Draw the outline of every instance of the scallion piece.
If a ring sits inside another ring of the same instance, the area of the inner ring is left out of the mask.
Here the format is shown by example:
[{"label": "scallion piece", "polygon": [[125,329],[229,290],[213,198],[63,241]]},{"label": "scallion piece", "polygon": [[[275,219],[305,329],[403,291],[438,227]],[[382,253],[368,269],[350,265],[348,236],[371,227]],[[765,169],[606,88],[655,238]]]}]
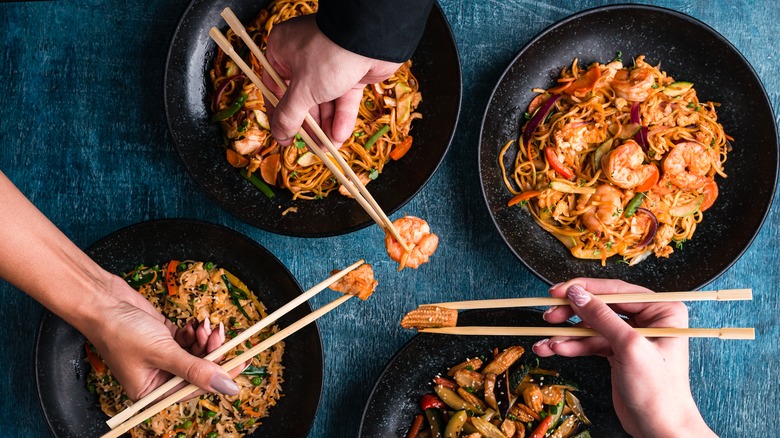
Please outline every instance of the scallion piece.
[{"label": "scallion piece", "polygon": [[240,170],[240,174],[262,192],[269,198],[273,198],[275,195],[272,189],[264,182],[254,174],[248,174],[245,168]]}]

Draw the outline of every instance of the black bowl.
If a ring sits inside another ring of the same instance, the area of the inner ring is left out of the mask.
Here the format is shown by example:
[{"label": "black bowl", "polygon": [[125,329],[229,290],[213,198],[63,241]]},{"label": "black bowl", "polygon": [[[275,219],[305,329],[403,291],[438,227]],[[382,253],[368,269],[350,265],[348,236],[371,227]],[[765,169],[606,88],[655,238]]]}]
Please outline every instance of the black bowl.
[{"label": "black bowl", "polygon": [[[363,413],[359,436],[363,438],[386,437],[405,437],[414,416],[420,412],[419,399],[423,394],[432,392],[431,379],[438,373],[444,373],[450,367],[470,357],[488,354],[495,348],[503,349],[512,345],[522,345],[526,350],[525,355],[531,354],[531,345],[542,338],[498,336],[458,336],[452,335],[418,334],[396,353],[382,372],[373,389]],[[590,430],[593,436],[617,437],[628,436],[623,430],[612,404],[610,368],[605,358],[595,357],[567,358],[555,356],[540,359],[543,367],[560,371],[561,375],[580,384],[581,390],[577,395],[582,402],[586,414],[593,423]],[[459,325],[550,326],[542,318],[542,312],[534,309],[491,309],[462,312],[459,316]]]},{"label": "black bowl", "polygon": [[[111,272],[117,273],[128,270],[140,263],[162,264],[172,259],[191,259],[212,261],[228,269],[247,284],[270,311],[277,309],[302,293],[301,287],[282,263],[262,246],[245,236],[223,227],[203,222],[176,220],[159,220],[134,225],[118,231],[93,244],[87,252],[99,265]],[[92,437],[101,435],[109,430],[105,422],[109,419],[99,408],[97,397],[86,389],[86,375],[90,367],[84,366],[85,353],[83,336],[57,316],[49,313],[42,318],[37,337],[35,364],[39,400],[51,432],[57,437]],[[311,427],[319,404],[323,378],[323,357],[319,329],[314,323],[297,332],[285,341],[283,397],[270,410],[270,415],[262,420],[262,424],[251,437],[306,437]],[[286,326],[311,312],[309,305],[304,303],[278,321],[281,326]]]},{"label": "black bowl", "polygon": [[[277,188],[275,197],[269,200],[226,162],[219,126],[209,122],[208,100],[211,92],[208,74],[216,49],[208,34],[210,27],[228,28],[219,14],[228,5],[244,23],[253,17],[269,2],[261,0],[194,0],[183,15],[172,41],[167,61],[165,79],[165,106],[169,128],[178,152],[188,172],[199,186],[222,208],[247,223],[270,232],[299,237],[320,237],[344,234],[367,226],[373,222],[356,201],[334,193],[323,200],[293,202],[289,191]],[[444,157],[455,131],[461,102],[461,73],[459,57],[452,32],[440,7],[436,5],[431,12],[421,41],[413,57],[413,72],[419,81],[423,99],[418,109],[424,117],[413,124],[414,146],[403,159],[389,163],[382,175],[369,185],[369,190],[385,212],[390,215],[411,200],[433,175]],[[282,216],[281,212],[292,205],[298,207],[297,213]]]},{"label": "black bowl", "polygon": [[[716,278],[733,264],[749,246],[763,223],[773,199],[778,171],[778,141],[773,111],[761,82],[747,61],[732,44],[707,25],[681,13],[656,7],[633,5],[621,5],[591,9],[569,17],[549,27],[525,46],[507,68],[493,92],[483,120],[479,145],[480,175],[484,197],[495,225],[509,248],[531,271],[550,284],[578,276],[618,278],[660,291],[698,289]],[[609,260],[604,268],[599,261],[580,260],[573,257],[565,246],[537,225],[525,209],[506,207],[511,195],[504,185],[498,165],[499,150],[509,140],[518,138],[523,114],[533,96],[531,88],[545,88],[553,84],[562,67],[570,65],[576,56],[584,66],[594,61],[609,62],[619,50],[626,61],[643,53],[651,64],[661,63],[662,69],[676,79],[694,82],[700,99],[719,102],[718,117],[726,132],[736,139],[724,168],[729,178],[718,180],[720,195],[697,228],[695,236],[667,259],[650,258],[633,267],[616,263],[617,256]]]}]

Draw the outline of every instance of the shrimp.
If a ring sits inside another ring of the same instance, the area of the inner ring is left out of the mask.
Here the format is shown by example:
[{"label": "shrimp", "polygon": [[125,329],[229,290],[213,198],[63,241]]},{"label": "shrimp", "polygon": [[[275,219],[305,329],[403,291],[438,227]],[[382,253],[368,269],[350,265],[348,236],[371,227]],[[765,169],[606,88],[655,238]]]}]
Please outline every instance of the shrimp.
[{"label": "shrimp", "polygon": [[709,181],[707,174],[711,168],[712,160],[711,156],[706,147],[700,143],[693,141],[687,141],[678,144],[669,152],[663,164],[665,175],[669,177],[670,182],[683,189],[699,190]]},{"label": "shrimp", "polygon": [[[328,287],[335,291],[356,296],[365,301],[374,291],[379,283],[375,280],[373,270],[370,264],[364,264],[356,269],[348,273],[343,277]],[[340,270],[333,270],[330,275],[335,275]]]},{"label": "shrimp", "polygon": [[407,252],[395,238],[389,233],[385,236],[385,244],[388,255],[392,259],[400,264],[399,271],[408,266],[416,270],[421,265],[428,262],[431,255],[436,251],[438,244],[438,236],[430,232],[429,224],[422,219],[412,216],[406,216],[392,222],[398,231],[401,238],[403,238],[410,250]]},{"label": "shrimp", "polygon": [[645,100],[649,95],[655,82],[655,78],[652,73],[652,69],[648,67],[638,67],[631,69],[622,69],[616,72],[611,84],[617,96],[625,99],[629,101],[640,102]]},{"label": "shrimp", "polygon": [[602,143],[606,138],[607,133],[605,127],[600,124],[591,122],[587,122],[580,119],[574,119],[554,132],[554,137],[557,148],[562,152],[572,148],[575,151],[580,152],[588,148],[589,143]]},{"label": "shrimp", "polygon": [[643,164],[646,156],[641,147],[634,140],[629,140],[610,152],[602,160],[602,167],[609,181],[621,188],[628,189],[635,188],[652,177],[657,173],[657,168],[651,164]]},{"label": "shrimp", "polygon": [[233,144],[234,149],[240,154],[246,156],[250,156],[255,154],[262,148],[269,133],[268,131],[263,130],[253,127],[245,134],[244,138],[240,140],[236,140]]},{"label": "shrimp", "polygon": [[622,198],[620,190],[608,184],[602,184],[596,189],[596,193],[591,196],[587,202],[586,210],[582,215],[583,225],[593,232],[602,232],[604,225],[609,225],[615,222],[620,216],[622,205]]}]

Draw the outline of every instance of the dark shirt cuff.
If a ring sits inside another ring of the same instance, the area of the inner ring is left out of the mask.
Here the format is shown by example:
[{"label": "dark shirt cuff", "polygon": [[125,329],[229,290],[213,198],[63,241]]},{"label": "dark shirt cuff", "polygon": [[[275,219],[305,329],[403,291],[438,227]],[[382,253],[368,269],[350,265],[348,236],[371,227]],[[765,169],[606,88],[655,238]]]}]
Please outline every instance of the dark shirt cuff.
[{"label": "dark shirt cuff", "polygon": [[341,47],[350,51],[370,58],[393,62],[403,62],[411,57],[422,36],[434,0],[320,0],[316,20],[320,30],[330,39]]}]

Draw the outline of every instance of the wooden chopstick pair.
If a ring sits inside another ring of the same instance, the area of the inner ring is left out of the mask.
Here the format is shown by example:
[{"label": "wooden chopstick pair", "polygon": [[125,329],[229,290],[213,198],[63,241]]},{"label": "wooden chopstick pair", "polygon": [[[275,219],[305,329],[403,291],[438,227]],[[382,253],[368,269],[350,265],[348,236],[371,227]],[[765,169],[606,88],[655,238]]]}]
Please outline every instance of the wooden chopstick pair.
[{"label": "wooden chopstick pair", "polygon": [[[599,299],[608,304],[695,301],[719,301],[752,300],[752,289],[730,289],[725,290],[693,292],[639,293],[599,295]],[[501,327],[465,326],[421,329],[421,333],[465,335],[505,336],[571,336],[575,337],[600,336],[595,330],[577,327]],[[755,339],[755,328],[727,328],[636,328],[637,332],[646,337],[713,337],[723,339]],[[424,305],[462,310],[467,309],[479,309],[570,305],[569,301],[563,298],[540,297],[536,298],[518,298],[437,303]]]},{"label": "wooden chopstick pair", "polygon": [[[298,133],[308,146],[317,156],[384,232],[392,235],[408,253],[409,247],[393,224],[348,164],[340,154],[335,146],[308,112],[305,121],[336,162],[334,163],[302,127]],[[287,88],[286,84],[270,64],[263,53],[248,33],[243,25],[230,8],[225,8],[221,14],[230,27],[244,42],[253,54],[260,62],[265,72],[269,74],[282,91],[286,92]],[[278,99],[262,82],[252,69],[239,55],[227,39],[216,27],[212,27],[209,34],[221,49],[230,57],[261,92],[267,101],[275,107],[278,105]]]},{"label": "wooden chopstick pair", "polygon": [[[184,381],[181,377],[176,376],[106,422],[112,430],[101,437],[103,438],[118,437],[150,417],[198,390],[197,386],[190,384],[163,399],[139,413],[144,408]],[[321,282],[264,318],[218,348],[203,358],[213,361],[245,341],[283,316],[301,304],[307,301],[364,263],[364,260],[360,260]],[[242,355],[220,365],[224,370],[228,372],[241,365],[250,358],[269,348],[350,299],[352,295],[347,294],[316,310],[258,344],[247,350]]]}]

